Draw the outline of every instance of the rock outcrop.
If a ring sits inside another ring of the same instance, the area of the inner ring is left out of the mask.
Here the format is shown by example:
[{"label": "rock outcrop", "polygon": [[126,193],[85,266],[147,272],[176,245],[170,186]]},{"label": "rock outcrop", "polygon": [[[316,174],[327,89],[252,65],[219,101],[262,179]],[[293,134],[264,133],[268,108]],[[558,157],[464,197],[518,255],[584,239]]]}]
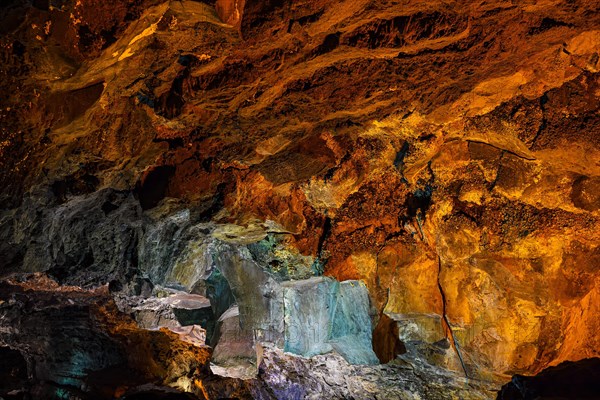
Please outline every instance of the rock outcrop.
[{"label": "rock outcrop", "polygon": [[[597,358],[600,347],[600,237],[600,6],[593,0],[518,2],[502,1],[240,0],[172,1],[150,0],[10,0],[0,6],[0,358],[11,363],[0,367],[0,396],[8,398],[265,398],[493,398],[502,385],[519,376],[503,393],[537,394],[537,378],[525,379],[562,363]],[[134,371],[125,379],[123,368]]]}]

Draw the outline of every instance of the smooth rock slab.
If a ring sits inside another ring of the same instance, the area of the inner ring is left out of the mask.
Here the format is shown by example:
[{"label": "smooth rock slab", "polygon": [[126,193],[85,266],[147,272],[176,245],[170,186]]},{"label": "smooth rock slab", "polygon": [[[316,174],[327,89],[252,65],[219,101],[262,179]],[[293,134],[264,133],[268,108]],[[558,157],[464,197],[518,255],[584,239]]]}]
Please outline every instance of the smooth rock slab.
[{"label": "smooth rock slab", "polygon": [[285,337],[284,351],[308,357],[335,350],[352,364],[376,364],[378,360],[371,347],[372,327],[370,316],[370,304],[366,286],[358,281],[351,281],[339,282],[327,277],[316,277],[305,280],[286,282],[282,285],[284,289]]},{"label": "smooth rock slab", "polygon": [[336,298],[335,294],[334,281],[323,277],[316,277],[305,280],[286,282],[282,285],[284,289],[285,337],[284,351],[308,357],[329,352],[333,349],[329,341]]},{"label": "smooth rock slab", "polygon": [[235,305],[225,312],[220,318],[217,325],[217,337],[218,343],[214,349],[211,361],[211,370],[218,375],[245,379],[255,377],[257,372],[257,354],[255,348],[253,335],[252,331],[241,327],[240,320],[239,307]]}]

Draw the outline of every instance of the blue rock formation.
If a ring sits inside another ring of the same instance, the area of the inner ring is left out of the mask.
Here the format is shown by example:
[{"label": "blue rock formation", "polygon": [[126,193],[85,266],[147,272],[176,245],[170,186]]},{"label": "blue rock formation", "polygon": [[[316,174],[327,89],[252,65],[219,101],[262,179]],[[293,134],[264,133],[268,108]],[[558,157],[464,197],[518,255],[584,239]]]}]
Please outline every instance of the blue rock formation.
[{"label": "blue rock formation", "polygon": [[376,364],[378,360],[372,349],[371,341],[372,337],[372,328],[370,316],[370,303],[366,286],[360,281],[350,281],[340,282],[327,277],[315,277],[306,280],[285,282],[283,286],[284,290],[285,322],[285,339],[284,350],[289,352],[308,357],[334,350],[344,357],[350,364]]}]

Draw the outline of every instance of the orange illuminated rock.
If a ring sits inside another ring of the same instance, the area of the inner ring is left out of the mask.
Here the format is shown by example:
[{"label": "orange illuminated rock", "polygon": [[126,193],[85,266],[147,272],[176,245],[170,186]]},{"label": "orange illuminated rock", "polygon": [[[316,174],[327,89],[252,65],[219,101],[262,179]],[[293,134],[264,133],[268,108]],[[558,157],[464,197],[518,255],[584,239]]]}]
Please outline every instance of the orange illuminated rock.
[{"label": "orange illuminated rock", "polygon": [[[408,0],[398,4],[365,0],[326,1],[254,0],[161,2],[152,0],[119,2],[66,1],[61,8],[18,2],[0,11],[0,217],[0,273],[48,271],[63,283],[91,287],[111,281],[124,292],[134,291],[143,279],[138,251],[151,210],[161,209],[168,244],[180,240],[175,211],[189,210],[189,221],[201,232],[203,222],[244,228],[266,224],[285,237],[285,247],[311,265],[313,272],[342,280],[363,280],[376,310],[374,348],[382,361],[401,362],[403,349],[441,368],[474,378],[504,383],[514,374],[534,374],[558,363],[596,356],[600,345],[600,235],[600,12],[596,1],[478,2]],[[111,335],[132,343],[134,363],[149,363],[144,373],[164,379],[187,376],[207,365],[209,352],[181,342],[174,333],[141,331],[104,302],[94,313]],[[192,233],[171,257],[189,251],[192,267],[198,254]],[[38,289],[71,290],[40,280]],[[184,381],[200,393],[211,385]]]},{"label": "orange illuminated rock", "polygon": [[241,22],[243,16],[244,8],[246,1],[244,0],[218,0],[215,4],[215,9],[222,21],[226,23],[234,26],[238,26]]}]

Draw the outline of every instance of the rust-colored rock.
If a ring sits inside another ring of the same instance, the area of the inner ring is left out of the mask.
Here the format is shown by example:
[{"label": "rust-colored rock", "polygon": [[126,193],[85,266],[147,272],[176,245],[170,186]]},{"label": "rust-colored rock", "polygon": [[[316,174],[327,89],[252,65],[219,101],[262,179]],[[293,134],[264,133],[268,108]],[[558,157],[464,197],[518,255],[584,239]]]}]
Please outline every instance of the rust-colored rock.
[{"label": "rust-colored rock", "polygon": [[[375,350],[382,361],[393,361],[403,352],[397,320],[417,326],[413,349],[438,366],[474,378],[503,383],[515,374],[535,374],[553,365],[597,356],[600,348],[600,116],[600,5],[592,0],[522,2],[321,0],[113,1],[64,1],[61,6],[15,0],[0,9],[0,235],[0,274],[44,270],[70,283],[69,276],[84,286],[86,268],[98,268],[99,251],[74,251],[76,236],[46,244],[72,205],[103,190],[114,190],[130,208],[131,221],[102,235],[92,228],[81,229],[81,243],[109,242],[116,232],[126,232],[115,247],[124,255],[120,267],[106,266],[106,275],[122,274],[120,285],[143,280],[136,251],[152,209],[165,218],[187,208],[194,223],[233,224],[245,227],[263,223],[302,256],[312,257],[314,272],[342,280],[363,280],[374,306]],[[105,302],[94,311],[113,337],[139,342],[136,360],[159,352],[162,358],[142,373],[157,376],[173,375],[167,357],[183,357],[199,368],[209,355],[182,347],[173,333],[142,332],[127,323],[111,320],[117,313]],[[121,205],[104,195],[105,203],[93,211],[95,227]]]}]

